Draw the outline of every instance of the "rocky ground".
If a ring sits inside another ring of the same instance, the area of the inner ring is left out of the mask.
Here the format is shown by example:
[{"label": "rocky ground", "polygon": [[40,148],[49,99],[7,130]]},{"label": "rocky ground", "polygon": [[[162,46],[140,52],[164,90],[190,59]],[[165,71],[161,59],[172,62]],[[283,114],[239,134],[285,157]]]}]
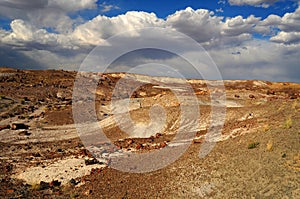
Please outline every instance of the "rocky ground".
[{"label": "rocky ground", "polygon": [[[80,88],[85,95],[81,98],[72,99],[73,87],[77,73],[62,70],[26,71],[7,68],[0,68],[0,75],[0,198],[7,198],[300,198],[300,85],[292,83],[278,83],[262,81],[225,81],[226,100],[213,101],[210,97],[213,93],[218,93],[220,88],[208,89],[206,80],[190,80],[183,82],[177,79],[160,77],[155,78],[138,75],[85,73],[80,76],[87,84]],[[145,173],[137,173],[120,171],[111,167],[110,160],[111,155],[138,154],[145,154],[162,150],[184,144],[186,140],[179,140],[173,143],[181,124],[181,108],[194,106],[191,95],[185,84],[190,85],[196,97],[199,108],[199,123],[193,118],[183,118],[187,133],[194,133],[187,150],[178,160],[161,169]],[[87,146],[84,139],[80,139],[73,117],[72,108],[73,103],[79,104],[80,114],[88,120],[90,114],[86,104],[95,104],[97,125],[101,126],[109,142],[97,143]],[[214,109],[222,106],[226,108],[226,117],[222,132],[211,152],[203,158],[198,157],[205,140],[211,121],[210,115]],[[165,121],[159,129],[159,124],[163,116],[149,115],[156,103],[165,109]],[[129,118],[135,122],[135,128],[130,127],[124,106],[129,102]],[[181,102],[177,97],[168,87],[170,85],[182,98]],[[123,89],[114,89],[119,85],[134,90],[132,93]],[[119,125],[131,130],[125,132]],[[91,153],[96,148],[100,154]],[[120,116],[119,124],[114,116]],[[116,103],[113,109],[111,105],[112,100]],[[95,91],[89,84],[97,86]],[[114,143],[114,147],[108,143]],[[149,128],[144,127],[150,124]]]}]

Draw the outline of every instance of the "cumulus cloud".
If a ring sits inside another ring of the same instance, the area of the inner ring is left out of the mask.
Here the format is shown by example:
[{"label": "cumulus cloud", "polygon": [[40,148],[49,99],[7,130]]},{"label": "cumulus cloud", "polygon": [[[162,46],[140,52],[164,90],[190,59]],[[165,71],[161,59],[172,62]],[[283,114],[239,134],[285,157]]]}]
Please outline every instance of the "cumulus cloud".
[{"label": "cumulus cloud", "polygon": [[[251,40],[253,32],[266,33],[270,33],[273,26],[281,29],[286,32],[294,30],[287,38],[287,34],[283,33],[271,39],[271,41],[286,43],[297,42],[297,33],[300,26],[291,26],[298,23],[299,8],[293,13],[288,13],[282,17],[275,15],[270,15],[264,20],[251,14],[247,19],[240,16],[230,18],[226,18],[224,22],[222,17],[217,16],[212,12],[208,10],[202,9],[195,10],[189,7],[184,10],[178,11],[164,19],[159,18],[153,13],[133,11],[114,17],[110,17],[99,15],[88,21],[73,28],[67,26],[72,26],[72,20],[67,17],[58,19],[58,15],[43,15],[38,13],[36,17],[33,17],[32,21],[20,20],[14,20],[11,24],[12,32],[4,37],[1,41],[7,44],[14,44],[21,43],[22,45],[29,44],[33,42],[46,45],[52,46],[64,48],[75,49],[86,46],[106,45],[106,39],[121,32],[127,31],[131,31],[129,36],[139,36],[138,29],[148,27],[167,27],[172,28],[189,36],[208,48],[210,48],[230,45],[234,46],[239,45],[245,41]],[[47,25],[55,24],[57,29],[68,29],[68,31],[61,31],[57,33],[48,33],[44,27]],[[84,3],[80,4],[82,9],[93,7],[93,0],[83,0]],[[61,3],[61,7],[68,10],[76,10],[80,6],[66,6]]]},{"label": "cumulus cloud", "polygon": [[138,29],[148,27],[163,27],[164,23],[163,19],[159,19],[154,13],[139,12],[133,11],[125,14],[110,18],[105,16],[100,15],[89,21],[83,24],[78,26],[73,32],[72,37],[77,39],[83,44],[93,45],[93,46],[106,44],[105,40],[110,37],[114,35],[125,31],[129,31],[136,30],[135,32],[130,32],[131,36],[138,35]]},{"label": "cumulus cloud", "polygon": [[[300,47],[300,8],[291,13],[287,13],[281,17],[273,14],[264,19],[251,15],[247,17],[237,16],[225,19],[208,10],[200,9],[195,10],[189,7],[171,14],[164,19],[158,17],[153,13],[132,11],[113,17],[99,15],[87,21],[81,21],[69,17],[69,13],[87,9],[94,9],[96,5],[96,0],[73,0],[68,2],[56,0],[38,0],[27,1],[16,0],[0,2],[0,13],[9,16],[12,20],[10,25],[11,30],[0,29],[0,51],[5,50],[9,54],[3,54],[1,63],[11,63],[18,65],[16,60],[12,62],[13,57],[20,60],[19,64],[26,58],[26,63],[36,66],[40,65],[47,67],[54,68],[62,65],[70,69],[76,69],[90,50],[97,45],[108,46],[107,39],[119,33],[129,31],[122,42],[116,45],[130,45],[130,41],[139,42],[140,36],[139,29],[149,27],[164,27],[174,29],[191,37],[205,47],[219,66],[226,78],[246,78],[267,79],[271,77],[275,80],[288,81],[290,76],[293,81],[297,79],[292,72],[287,72],[282,66],[288,67],[288,71],[299,70],[295,68],[299,62],[299,56],[291,53],[299,53]],[[156,61],[173,65],[179,69],[183,63],[172,57],[155,55]],[[253,39],[253,33],[267,34],[271,36],[270,42]],[[146,63],[151,63],[155,58],[139,53],[138,58]],[[276,1],[254,1],[253,5],[259,5],[263,3],[272,3]],[[125,64],[129,66],[136,63],[132,56]],[[186,52],[197,57],[197,53],[190,49]],[[193,76],[188,70],[182,69],[183,73]],[[163,37],[159,42],[163,42],[169,38]],[[108,10],[113,7],[102,8]]]},{"label": "cumulus cloud", "polygon": [[280,32],[275,36],[270,39],[271,41],[279,43],[289,44],[293,44],[300,43],[300,32],[286,32],[282,31]]},{"label": "cumulus cloud", "polygon": [[52,51],[60,51],[61,49],[78,50],[79,46],[69,37],[65,35],[61,34],[50,33],[43,29],[38,29],[26,22],[20,19],[11,21],[11,26],[12,32],[5,31],[1,31],[3,36],[0,40],[1,43],[6,45],[25,50],[32,50],[36,49]]},{"label": "cumulus cloud", "polygon": [[282,17],[282,21],[279,26],[279,27],[282,31],[289,32],[293,32],[295,31],[300,32],[300,7],[299,5],[295,12],[291,13],[287,13]]},{"label": "cumulus cloud", "polygon": [[232,5],[236,5],[240,6],[245,5],[249,5],[259,7],[267,8],[274,3],[280,0],[229,0],[229,3]]},{"label": "cumulus cloud", "polygon": [[0,2],[0,16],[12,19],[21,19],[29,22],[34,26],[41,28],[48,27],[46,28],[51,28],[55,31],[62,33],[69,33],[73,28],[74,24],[78,23],[78,19],[73,19],[69,17],[69,14],[76,11],[88,9],[93,9],[97,8],[96,0],[70,0],[66,1],[56,0],[30,0],[26,1],[20,0],[5,0]]},{"label": "cumulus cloud", "polygon": [[295,44],[299,43],[300,27],[300,7],[299,7],[292,13],[287,13],[282,16],[282,17],[275,15],[271,14],[265,19],[259,22],[255,28],[257,32],[271,35],[270,41],[286,44]]},{"label": "cumulus cloud", "polygon": [[249,17],[245,19],[241,16],[237,16],[233,18],[227,18],[223,27],[222,32],[224,35],[233,36],[235,36],[246,33],[252,33],[255,26],[260,20],[262,18],[258,18],[252,15],[249,16]]},{"label": "cumulus cloud", "polygon": [[214,13],[210,11],[203,9],[193,10],[193,9],[189,7],[184,10],[178,11],[172,15],[168,16],[166,21],[167,25],[177,30],[186,34],[194,39],[199,42],[207,42],[215,38],[219,37],[221,28],[221,23],[222,18],[220,17],[214,16]]},{"label": "cumulus cloud", "polygon": [[241,17],[243,16],[238,16],[231,18],[226,18],[224,23],[223,17],[216,16],[213,12],[204,9],[194,10],[191,8],[187,8],[184,10],[178,11],[172,15],[168,16],[166,20],[167,26],[175,29],[186,34],[194,39],[199,42],[207,48],[218,47],[225,47],[228,45],[239,45],[243,42],[248,40],[252,38],[252,33],[256,31],[254,29],[261,19],[252,15],[246,18]]},{"label": "cumulus cloud", "polygon": [[277,25],[281,24],[282,20],[281,17],[280,17],[277,15],[272,14],[270,15],[265,19],[262,21],[261,21],[260,25],[267,26]]},{"label": "cumulus cloud", "polygon": [[[276,43],[270,42],[263,40],[259,40],[255,39],[250,41],[244,42],[243,46],[233,47],[225,49],[214,49],[209,52],[213,59],[215,61],[223,75],[224,79],[259,79],[275,81],[289,81],[300,82],[298,75],[300,71],[299,64],[299,57],[300,45],[288,46],[281,45]],[[232,52],[241,52],[238,54],[232,54]]]}]

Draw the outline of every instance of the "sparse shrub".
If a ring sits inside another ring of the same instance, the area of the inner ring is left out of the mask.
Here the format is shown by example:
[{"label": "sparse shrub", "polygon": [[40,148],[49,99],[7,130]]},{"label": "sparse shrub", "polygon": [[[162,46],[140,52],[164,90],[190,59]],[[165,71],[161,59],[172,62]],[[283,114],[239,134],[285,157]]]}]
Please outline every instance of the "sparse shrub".
[{"label": "sparse shrub", "polygon": [[295,100],[292,105],[292,108],[296,110],[296,108],[298,104],[298,100]]},{"label": "sparse shrub", "polygon": [[267,148],[266,146],[267,151],[271,151],[273,148],[273,144],[272,140],[269,140],[268,144],[267,142]]},{"label": "sparse shrub", "polygon": [[77,193],[71,193],[70,196],[70,198],[76,198],[80,195]]},{"label": "sparse shrub", "polygon": [[291,117],[289,117],[285,122],[283,126],[285,127],[283,128],[290,129],[292,126],[293,122]]},{"label": "sparse shrub", "polygon": [[248,146],[248,149],[252,149],[257,147],[259,144],[259,142],[252,142],[254,143],[250,143]]},{"label": "sparse shrub", "polygon": [[32,184],[30,188],[30,190],[36,190],[36,191],[40,190],[40,184],[38,183],[34,184]]},{"label": "sparse shrub", "polygon": [[286,153],[283,153],[282,156],[282,158],[285,158],[286,157]]},{"label": "sparse shrub", "polygon": [[23,98],[21,101],[22,106],[23,105],[25,104],[25,100]]},{"label": "sparse shrub", "polygon": [[270,130],[270,128],[269,124],[267,124],[263,126],[263,131],[266,132]]}]

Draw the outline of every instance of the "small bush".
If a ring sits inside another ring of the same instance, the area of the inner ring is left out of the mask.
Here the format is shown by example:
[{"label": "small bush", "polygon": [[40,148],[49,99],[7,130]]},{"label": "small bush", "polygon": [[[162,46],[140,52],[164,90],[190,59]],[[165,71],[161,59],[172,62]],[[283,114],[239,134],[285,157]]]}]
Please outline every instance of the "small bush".
[{"label": "small bush", "polygon": [[263,126],[263,131],[266,132],[270,130],[270,126],[267,124]]},{"label": "small bush", "polygon": [[37,190],[37,191],[41,189],[40,184],[38,183],[34,184],[32,184],[30,188],[32,190]]},{"label": "small bush", "polygon": [[293,122],[290,116],[285,122],[284,124],[284,128],[289,129],[292,127]]},{"label": "small bush", "polygon": [[259,142],[252,142],[254,143],[250,143],[248,146],[248,149],[252,149],[257,147],[259,144]]},{"label": "small bush", "polygon": [[77,193],[71,193],[70,196],[70,198],[75,198],[79,197],[79,194]]},{"label": "small bush", "polygon": [[272,140],[269,140],[268,144],[267,142],[267,148],[266,146],[267,151],[271,151],[273,148],[273,144]]}]

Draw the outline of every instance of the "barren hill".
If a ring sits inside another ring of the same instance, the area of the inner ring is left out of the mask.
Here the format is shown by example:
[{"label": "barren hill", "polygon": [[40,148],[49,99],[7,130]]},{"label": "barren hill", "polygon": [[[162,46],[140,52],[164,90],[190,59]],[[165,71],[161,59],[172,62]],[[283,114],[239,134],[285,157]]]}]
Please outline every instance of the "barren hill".
[{"label": "barren hill", "polygon": [[[11,198],[143,198],[300,198],[300,84],[245,80],[225,81],[186,80],[163,77],[152,77],[134,74],[114,73],[105,74],[93,73],[79,73],[61,70],[29,71],[0,68],[0,140],[1,144],[0,177],[0,198]],[[161,158],[150,161],[158,165],[172,156],[172,150],[176,150],[178,146],[187,146],[186,151],[175,161],[157,170],[144,173],[140,169],[155,168],[146,164],[142,166],[136,162],[136,167],[124,167],[122,172],[113,163],[113,158],[128,155],[139,155],[163,152]],[[200,159],[199,152],[207,142],[216,143],[209,153]],[[219,134],[210,141],[207,136],[214,127],[222,127]],[[102,142],[97,142],[100,127],[107,138]],[[80,129],[89,130],[92,134],[83,134]],[[93,119],[93,123],[88,122]]]}]

